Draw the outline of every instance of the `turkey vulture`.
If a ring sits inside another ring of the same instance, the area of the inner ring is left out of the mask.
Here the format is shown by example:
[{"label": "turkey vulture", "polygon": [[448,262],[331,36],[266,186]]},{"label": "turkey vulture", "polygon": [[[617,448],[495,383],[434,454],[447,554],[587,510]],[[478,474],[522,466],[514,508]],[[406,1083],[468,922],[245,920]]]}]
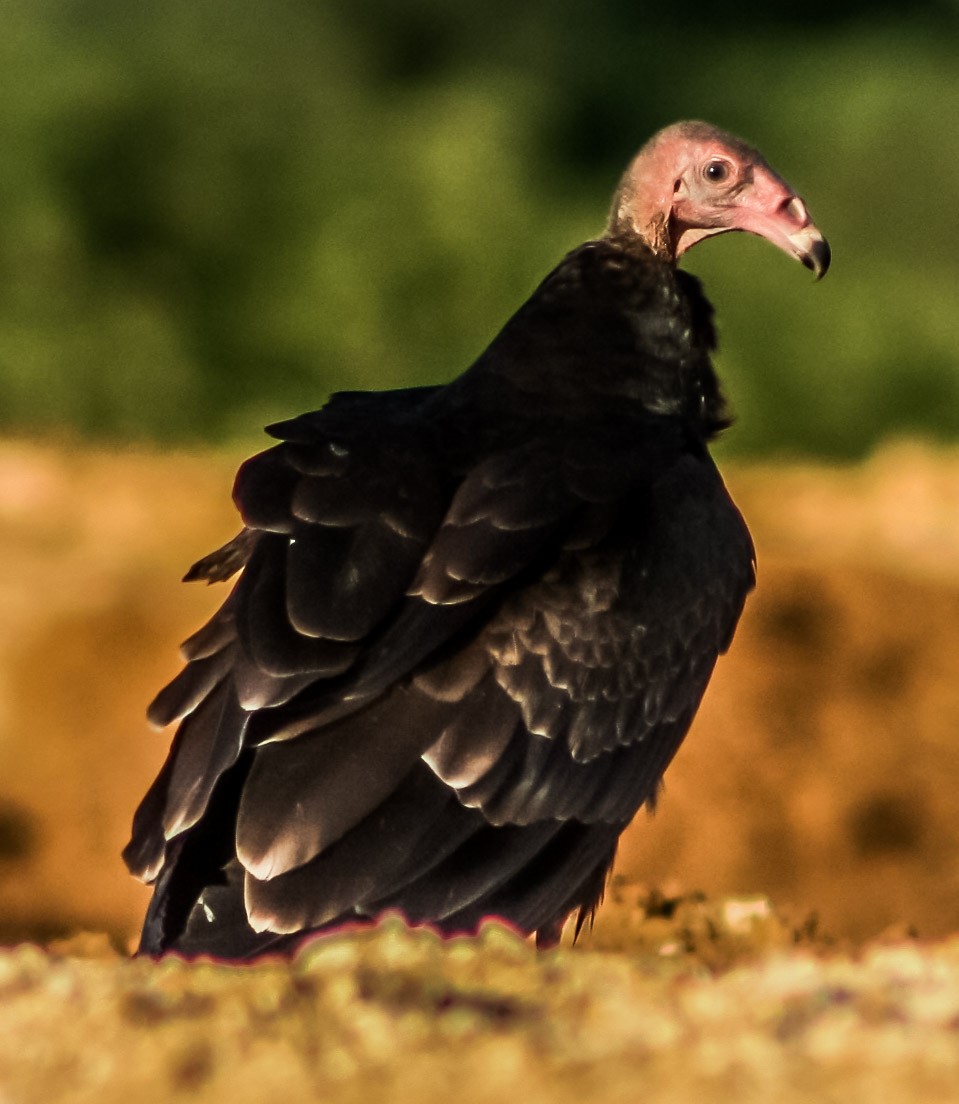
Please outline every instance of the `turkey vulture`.
[{"label": "turkey vulture", "polygon": [[742,229],[764,237],[823,276],[831,254],[802,201],[753,148],[708,124],[686,121],[656,133],[630,164],[616,192],[607,229],[563,258],[467,371],[446,385],[334,395],[324,408],[268,428],[279,443],[241,465],[233,494],[244,526],[238,537],[191,568],[187,579],[237,580],[217,614],[182,646],[186,667],[154,700],[149,717],[159,727],[179,721],[168,758],[136,813],[125,862],[154,888],[139,951],[244,959],[293,949],[305,935],[394,910],[444,933],[473,933],[483,917],[498,916],[548,946],[574,912],[579,927],[599,903],[621,832],[656,791],[694,716],[719,654],[727,649],[755,573],[751,537],[708,453],[708,444],[729,422],[710,354],[715,345],[712,311],[696,279],[675,267],[680,255],[707,236]]}]

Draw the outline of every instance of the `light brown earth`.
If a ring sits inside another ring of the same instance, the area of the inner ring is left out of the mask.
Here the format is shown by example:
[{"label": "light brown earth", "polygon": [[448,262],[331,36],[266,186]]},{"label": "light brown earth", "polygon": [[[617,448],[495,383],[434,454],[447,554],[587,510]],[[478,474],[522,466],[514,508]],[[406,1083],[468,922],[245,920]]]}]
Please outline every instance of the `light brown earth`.
[{"label": "light brown earth", "polygon": [[[861,466],[728,467],[728,482],[756,537],[761,577],[730,655],[721,661],[698,720],[672,768],[655,818],[641,814],[625,839],[611,901],[581,947],[546,957],[501,934],[479,947],[396,930],[329,940],[294,964],[240,969],[131,963],[72,945],[58,957],[31,947],[0,955],[0,1101],[146,1099],[187,1096],[257,1101],[282,1090],[291,1099],[397,1099],[420,1084],[417,1100],[494,1101],[521,1084],[528,1099],[951,1100],[959,1093],[959,954],[955,937],[959,924],[959,453],[896,444]],[[176,648],[224,592],[175,582],[185,567],[235,531],[228,490],[238,455],[179,455],[81,450],[8,441],[0,449],[0,940],[44,941],[82,929],[108,933],[118,947],[130,943],[147,898],[118,862],[133,807],[161,760],[168,736],[148,732],[141,713],[152,692],[177,669]],[[672,900],[681,891],[704,891],[710,900]],[[921,942],[888,942],[913,928]],[[664,891],[651,902],[636,882]]]},{"label": "light brown earth", "polygon": [[[142,1101],[251,1102],[482,1104],[520,1099],[526,1104],[579,1104],[583,1101],[757,1104],[841,1101],[845,1104],[936,1104],[955,1100],[959,1074],[959,938],[936,944],[873,944],[856,960],[792,941],[792,933],[759,900],[687,903],[643,921],[633,902],[628,911],[631,939],[611,952],[560,949],[542,954],[501,927],[490,925],[477,939],[448,941],[389,920],[376,931],[327,937],[305,949],[292,964],[267,960],[248,967],[121,959],[93,940],[46,954],[30,943],[0,956],[0,1098],[19,1104],[129,1104]],[[614,902],[606,917],[628,907]]]}]

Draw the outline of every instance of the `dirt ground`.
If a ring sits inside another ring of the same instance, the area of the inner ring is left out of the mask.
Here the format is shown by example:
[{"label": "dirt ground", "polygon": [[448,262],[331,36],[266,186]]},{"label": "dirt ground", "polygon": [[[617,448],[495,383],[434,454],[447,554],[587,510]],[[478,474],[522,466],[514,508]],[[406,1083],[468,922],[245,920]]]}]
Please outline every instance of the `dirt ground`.
[{"label": "dirt ground", "polygon": [[[794,918],[816,913],[820,931],[854,944],[893,927],[939,938],[959,928],[959,455],[900,443],[856,467],[796,466],[727,467],[728,482],[756,536],[760,580],[729,656],[721,661],[696,725],[671,768],[656,816],[641,815],[625,837],[617,870],[623,877],[671,892],[700,890],[712,897],[764,894]],[[164,755],[168,734],[150,733],[143,719],[144,704],[178,666],[176,646],[220,600],[224,590],[176,582],[187,565],[234,533],[236,522],[228,494],[238,455],[98,451],[9,441],[0,450],[0,835],[0,941],[51,939],[82,929],[108,933],[121,946],[133,939],[148,894],[126,875],[119,858],[134,806]]]},{"label": "dirt ground", "polygon": [[30,943],[0,954],[0,1099],[18,1104],[126,1104],[159,1101],[357,1104],[501,1104],[520,1095],[526,1104],[581,1104],[582,1100],[658,1104],[806,1104],[840,1100],[847,1104],[944,1104],[955,1101],[959,1074],[959,939],[934,944],[876,943],[855,958],[821,950],[783,924],[763,899],[657,903],[647,916],[634,899],[609,902],[607,925],[621,913],[630,933],[607,951],[563,948],[544,953],[495,924],[475,938],[446,941],[388,918],[377,930],[319,938],[290,963],[265,959],[253,966],[123,959],[93,939],[44,952]]}]

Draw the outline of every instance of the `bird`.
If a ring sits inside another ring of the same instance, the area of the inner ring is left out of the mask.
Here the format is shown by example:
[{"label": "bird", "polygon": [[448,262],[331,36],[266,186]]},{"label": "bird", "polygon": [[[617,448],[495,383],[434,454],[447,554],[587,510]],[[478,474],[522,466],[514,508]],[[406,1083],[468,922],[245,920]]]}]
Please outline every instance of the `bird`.
[{"label": "bird", "polygon": [[137,953],[247,961],[265,954],[290,955],[317,934],[374,923],[387,911],[446,936],[474,934],[486,918],[498,918],[542,948],[556,945],[568,921],[579,932],[600,905],[621,834],[642,806],[653,807],[666,769],[687,733],[719,656],[727,650],[756,574],[753,542],[708,449],[731,421],[711,357],[717,343],[713,312],[699,281],[676,264],[692,245],[733,230],[757,234],[823,277],[831,252],[801,198],[752,146],[707,123],[687,120],[659,131],[637,152],[616,189],[605,231],[565,255],[465,372],[445,384],[333,395],[322,408],[267,428],[276,443],[240,465],[232,492],[243,526],[237,536],[190,568],[186,580],[235,581],[218,612],[181,646],[185,664],[147,711],[155,727],[178,724],[165,763],[137,809],[124,858],[131,872],[154,887]]}]

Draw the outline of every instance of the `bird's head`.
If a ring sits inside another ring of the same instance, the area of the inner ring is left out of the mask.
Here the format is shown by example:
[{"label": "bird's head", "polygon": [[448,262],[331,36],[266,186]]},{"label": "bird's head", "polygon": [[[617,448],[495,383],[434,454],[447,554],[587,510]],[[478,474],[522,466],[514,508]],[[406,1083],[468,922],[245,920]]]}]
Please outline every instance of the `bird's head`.
[{"label": "bird's head", "polygon": [[744,231],[759,235],[801,261],[820,278],[829,269],[830,247],[810,218],[804,202],[752,147],[715,127],[701,122],[681,122],[661,130],[641,149],[628,168],[617,191],[610,220],[610,232],[624,230],[640,236],[660,257],[674,262],[693,245],[707,237],[733,231]]}]

